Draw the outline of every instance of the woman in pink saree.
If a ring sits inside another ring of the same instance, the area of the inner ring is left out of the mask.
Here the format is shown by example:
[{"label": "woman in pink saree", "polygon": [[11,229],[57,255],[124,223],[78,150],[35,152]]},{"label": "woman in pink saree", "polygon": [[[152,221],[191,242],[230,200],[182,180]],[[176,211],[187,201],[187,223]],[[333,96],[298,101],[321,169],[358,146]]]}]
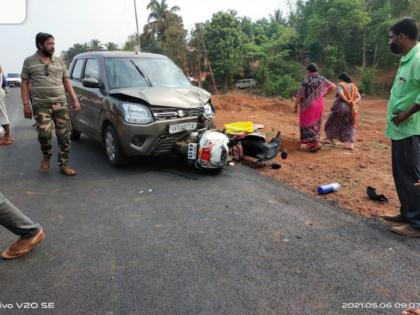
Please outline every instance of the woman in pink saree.
[{"label": "woman in pink saree", "polygon": [[335,87],[335,85],[317,72],[318,70],[316,64],[311,63],[307,67],[308,73],[302,84],[302,85],[296,96],[295,111],[299,111],[300,132],[301,146],[311,152],[316,152],[321,148],[320,141],[320,136],[322,117],[324,109],[324,96]]}]

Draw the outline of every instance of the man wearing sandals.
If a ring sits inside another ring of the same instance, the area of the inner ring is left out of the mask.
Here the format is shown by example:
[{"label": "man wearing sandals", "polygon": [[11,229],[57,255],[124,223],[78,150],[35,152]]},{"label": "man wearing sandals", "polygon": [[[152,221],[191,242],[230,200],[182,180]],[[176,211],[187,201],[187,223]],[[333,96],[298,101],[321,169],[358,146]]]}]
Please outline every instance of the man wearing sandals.
[{"label": "man wearing sandals", "polygon": [[2,259],[14,259],[26,255],[45,238],[43,230],[39,224],[35,223],[16,208],[10,201],[6,199],[2,193],[0,193],[0,224],[16,235],[21,237],[7,249],[1,253]]},{"label": "man wearing sandals", "polygon": [[392,52],[401,55],[401,59],[398,71],[394,81],[388,106],[386,135],[392,140],[392,164],[394,181],[401,205],[399,214],[394,216],[384,216],[385,220],[398,223],[404,223],[404,225],[392,227],[391,231],[407,237],[420,237],[420,190],[415,187],[420,178],[420,45],[418,41],[418,30],[415,20],[411,18],[404,18],[391,27],[389,44]]},{"label": "man wearing sandals", "polygon": [[[69,157],[71,124],[69,112],[66,102],[65,92],[67,92],[72,101],[72,109],[77,112],[80,108],[79,102],[68,78],[68,72],[63,61],[58,57],[54,56],[54,51],[55,41],[52,35],[45,33],[38,33],[36,36],[36,42],[37,52],[33,55],[25,59],[23,66],[21,75],[22,81],[21,93],[24,106],[24,112],[25,118],[31,119],[35,117],[37,124],[38,138],[43,156],[41,163],[41,169],[46,172],[49,168],[52,151],[51,141],[53,128],[55,130],[56,136],[60,147],[58,155],[58,163],[60,168],[60,172],[64,175],[71,176],[75,175],[76,171],[68,165]],[[29,94],[31,90],[33,112],[32,111]]]}]

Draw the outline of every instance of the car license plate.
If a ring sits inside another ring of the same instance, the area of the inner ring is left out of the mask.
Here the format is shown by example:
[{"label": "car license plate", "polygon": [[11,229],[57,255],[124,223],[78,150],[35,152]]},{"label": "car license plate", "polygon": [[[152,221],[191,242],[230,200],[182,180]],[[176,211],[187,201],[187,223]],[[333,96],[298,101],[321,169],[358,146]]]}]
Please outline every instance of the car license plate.
[{"label": "car license plate", "polygon": [[169,133],[171,134],[178,133],[183,131],[187,131],[196,129],[197,125],[197,122],[187,122],[189,123],[184,123],[180,124],[172,125],[169,126]]},{"label": "car license plate", "polygon": [[189,143],[188,146],[188,153],[187,158],[191,160],[196,160],[197,156],[197,150],[198,144],[196,143]]}]

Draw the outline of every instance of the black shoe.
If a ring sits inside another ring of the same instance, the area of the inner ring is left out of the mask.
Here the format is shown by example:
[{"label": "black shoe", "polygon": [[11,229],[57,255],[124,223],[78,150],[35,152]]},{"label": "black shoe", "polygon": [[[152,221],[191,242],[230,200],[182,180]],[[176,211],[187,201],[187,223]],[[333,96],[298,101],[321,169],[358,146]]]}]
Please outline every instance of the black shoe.
[{"label": "black shoe", "polygon": [[393,216],[383,216],[383,219],[390,222],[403,223],[407,223],[407,221],[405,217],[404,217],[400,214]]}]

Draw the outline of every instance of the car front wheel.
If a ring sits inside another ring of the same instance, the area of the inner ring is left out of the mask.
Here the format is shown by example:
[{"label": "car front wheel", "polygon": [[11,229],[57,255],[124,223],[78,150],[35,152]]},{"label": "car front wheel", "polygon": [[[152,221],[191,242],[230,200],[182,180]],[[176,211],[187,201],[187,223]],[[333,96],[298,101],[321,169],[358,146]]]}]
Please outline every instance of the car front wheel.
[{"label": "car front wheel", "polygon": [[113,166],[117,167],[122,165],[126,162],[126,158],[120,147],[119,141],[116,135],[114,128],[110,125],[105,128],[104,137],[104,143],[108,160]]}]

